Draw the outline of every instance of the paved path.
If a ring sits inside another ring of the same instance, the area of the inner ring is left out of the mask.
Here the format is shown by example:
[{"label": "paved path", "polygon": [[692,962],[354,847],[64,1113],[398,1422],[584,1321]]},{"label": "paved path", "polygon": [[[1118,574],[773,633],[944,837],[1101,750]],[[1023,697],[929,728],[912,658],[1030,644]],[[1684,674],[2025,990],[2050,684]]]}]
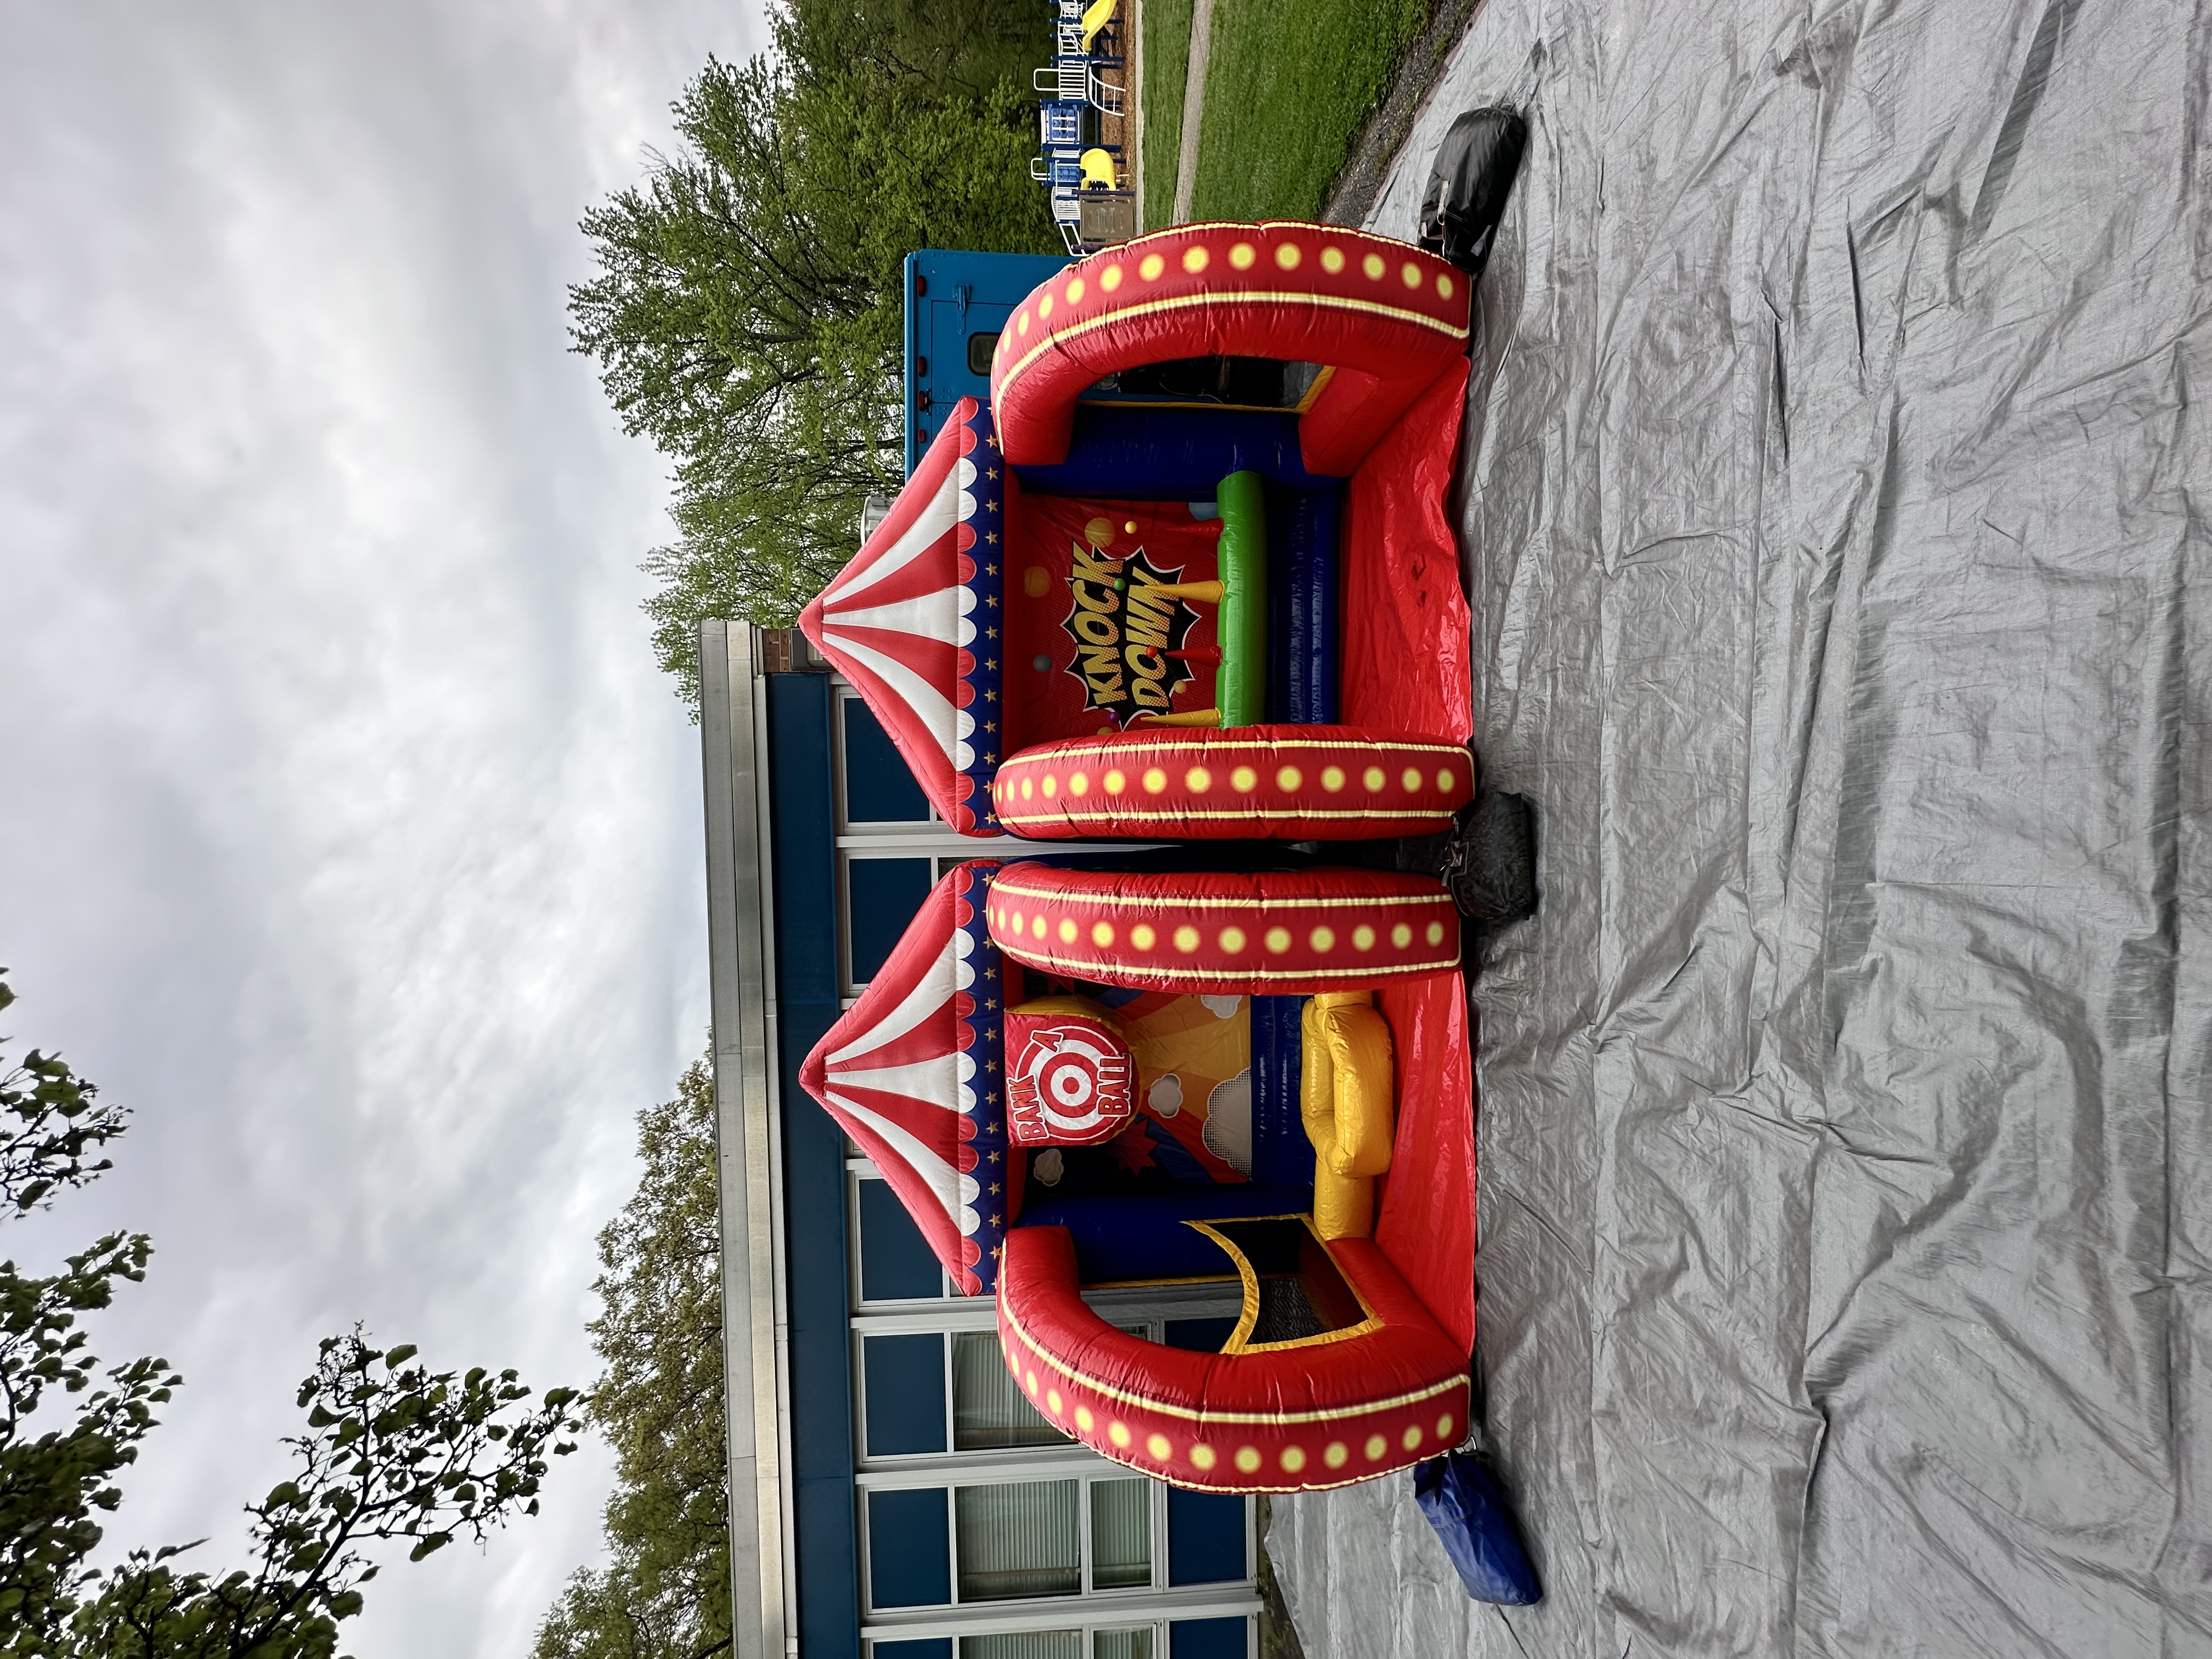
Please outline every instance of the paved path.
[{"label": "paved path", "polygon": [[1194,0],[1188,52],[1173,216],[1174,222],[1185,222],[1192,217],[1200,123],[1208,64],[1214,0]]},{"label": "paved path", "polygon": [[1136,198],[1139,231],[1153,228],[1142,223],[1144,196],[1143,176],[1143,95],[1144,66],[1142,47],[1143,28],[1140,0],[1125,0],[1123,12],[1127,41],[1125,58],[1127,64],[1125,102],[1127,116],[1124,128],[1124,152],[1127,158],[1127,187]]}]

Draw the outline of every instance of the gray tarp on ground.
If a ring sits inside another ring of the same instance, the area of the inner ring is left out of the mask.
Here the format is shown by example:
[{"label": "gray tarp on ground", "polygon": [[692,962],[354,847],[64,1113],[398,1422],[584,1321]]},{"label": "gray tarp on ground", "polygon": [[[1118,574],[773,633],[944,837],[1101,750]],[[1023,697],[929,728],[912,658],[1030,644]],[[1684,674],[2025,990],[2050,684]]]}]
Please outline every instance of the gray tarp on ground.
[{"label": "gray tarp on ground", "polygon": [[1485,292],[1462,518],[1474,597],[1478,736],[1495,779],[1540,804],[1544,911],[1498,943],[1481,984],[1480,1350],[1491,1432],[1550,1591],[1541,1607],[1507,1613],[1468,1604],[1398,1479],[1279,1504],[1271,1545],[1307,1655],[2168,1656],[2212,1650],[2212,578],[2204,392],[2211,242],[2204,135],[2212,6],[2063,0],[1783,4],[1488,0],[1427,109],[1370,223],[1407,235],[1436,137],[1461,109],[1504,100],[1530,117],[1528,161]]}]

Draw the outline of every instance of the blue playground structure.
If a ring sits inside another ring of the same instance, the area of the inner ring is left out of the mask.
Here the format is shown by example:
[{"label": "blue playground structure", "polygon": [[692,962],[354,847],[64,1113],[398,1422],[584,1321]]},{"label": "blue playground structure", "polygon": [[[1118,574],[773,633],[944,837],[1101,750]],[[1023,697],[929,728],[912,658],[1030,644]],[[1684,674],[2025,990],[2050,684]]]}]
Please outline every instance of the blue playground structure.
[{"label": "blue playground structure", "polygon": [[[1070,256],[1079,256],[1134,233],[1134,206],[1121,145],[1103,143],[1101,118],[1127,118],[1127,88],[1101,71],[1122,69],[1126,64],[1119,0],[1050,0],[1054,27],[1054,58],[1033,74],[1033,88],[1041,94],[1041,151],[1031,161],[1030,175],[1050,192],[1053,217]],[[1125,227],[1114,234],[1107,231],[1109,219]]]}]

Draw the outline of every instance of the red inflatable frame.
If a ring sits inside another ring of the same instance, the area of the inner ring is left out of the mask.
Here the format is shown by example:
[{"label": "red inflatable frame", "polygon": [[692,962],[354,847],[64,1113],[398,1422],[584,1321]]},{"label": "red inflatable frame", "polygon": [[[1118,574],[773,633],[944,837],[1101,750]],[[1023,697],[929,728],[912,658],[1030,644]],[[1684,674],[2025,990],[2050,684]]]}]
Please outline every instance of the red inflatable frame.
[{"label": "red inflatable frame", "polygon": [[1462,919],[1448,891],[1433,876],[1330,866],[1244,872],[1088,871],[1026,863],[999,872],[985,908],[991,940],[1004,954],[1030,969],[1112,986],[1191,994],[1303,995],[1423,977],[1459,967]]},{"label": "red inflatable frame", "polygon": [[1124,369],[1192,356],[1244,356],[1320,364],[1326,371],[1300,416],[1300,453],[1310,473],[1346,477],[1425,389],[1465,357],[1473,285],[1462,271],[1413,246],[1340,227],[1286,220],[1258,224],[1205,223],[1176,227],[1091,256],[1033,291],[1000,334],[992,372],[992,404],[1006,459],[1015,465],[1057,464],[1067,456],[1076,401],[1102,378]]},{"label": "red inflatable frame", "polygon": [[1014,834],[1030,839],[1205,837],[1224,835],[1281,840],[1365,840],[1437,833],[1473,798],[1475,769],[1466,747],[1454,741],[1331,726],[1261,724],[1224,730],[1151,727],[1036,744],[1011,757],[993,778],[992,792],[998,823]]},{"label": "red inflatable frame", "polygon": [[1468,1355],[1442,1330],[1371,1240],[1333,1240],[1327,1250],[1369,1316],[1354,1328],[1297,1342],[1263,1344],[1244,1352],[1207,1354],[1167,1348],[1119,1331],[1081,1300],[1073,1245],[1066,1229],[1036,1225],[1008,1233],[999,1283],[998,1315],[1002,1349],[1012,1374],[1043,1416],[1100,1455],[1176,1486],[1228,1492],[1292,1492],[1352,1484],[1449,1450],[1467,1432],[1470,1380]]}]

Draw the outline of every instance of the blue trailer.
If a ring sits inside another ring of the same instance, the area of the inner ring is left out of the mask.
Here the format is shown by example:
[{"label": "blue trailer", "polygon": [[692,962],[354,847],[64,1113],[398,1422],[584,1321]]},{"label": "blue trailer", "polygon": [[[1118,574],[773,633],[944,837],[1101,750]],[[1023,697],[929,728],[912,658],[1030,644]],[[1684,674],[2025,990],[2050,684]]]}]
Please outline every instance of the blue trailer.
[{"label": "blue trailer", "polygon": [[904,471],[909,475],[951,407],[964,395],[988,398],[991,362],[999,331],[1018,304],[1039,284],[1067,264],[1066,257],[925,249],[908,255],[905,262]]}]

